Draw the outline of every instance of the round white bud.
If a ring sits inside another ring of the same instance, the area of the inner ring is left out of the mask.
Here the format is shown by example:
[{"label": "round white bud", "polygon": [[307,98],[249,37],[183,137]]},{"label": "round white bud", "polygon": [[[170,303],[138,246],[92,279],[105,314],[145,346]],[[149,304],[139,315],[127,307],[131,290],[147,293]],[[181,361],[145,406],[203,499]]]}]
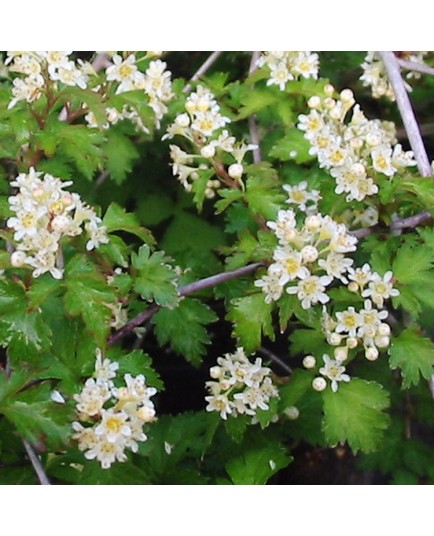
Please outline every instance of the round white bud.
[{"label": "round white bud", "polygon": [[354,163],[351,167],[351,173],[352,173],[357,176],[364,176],[366,172],[365,166],[363,164],[359,163]]},{"label": "round white bud", "polygon": [[65,232],[70,224],[71,220],[67,216],[61,215],[56,215],[51,222],[51,226],[54,231],[61,233]]},{"label": "round white bud", "polygon": [[365,350],[365,357],[370,361],[375,361],[377,358],[378,360],[379,352],[376,347],[370,347]]},{"label": "round white bud", "polygon": [[316,377],[312,382],[312,386],[314,390],[320,392],[326,389],[327,385],[327,383],[325,379],[321,377]]},{"label": "round white bud", "polygon": [[389,325],[385,323],[381,323],[378,328],[378,335],[382,336],[386,336],[386,337],[390,336],[391,332],[390,326]]},{"label": "round white bud", "polygon": [[154,419],[155,415],[155,410],[152,408],[144,406],[142,406],[137,410],[137,414],[136,414],[139,419],[144,422],[150,422]]},{"label": "round white bud", "polygon": [[346,343],[347,347],[351,349],[356,348],[358,344],[358,342],[356,338],[354,337],[348,337]]},{"label": "round white bud", "polygon": [[202,148],[200,152],[201,152],[201,156],[205,158],[210,158],[214,157],[215,153],[215,147],[211,145],[208,145],[203,147]]},{"label": "round white bud", "polygon": [[291,150],[289,153],[290,158],[291,158],[295,159],[298,155],[298,152],[295,150]]},{"label": "round white bud", "polygon": [[342,347],[336,347],[334,350],[334,356],[336,360],[341,361],[341,362],[346,360],[348,357],[348,347],[344,346],[340,346]]},{"label": "round white bud", "polygon": [[184,128],[188,127],[190,123],[190,119],[188,115],[189,114],[184,113],[179,115],[178,115],[175,120],[176,125],[180,127]]},{"label": "round white bud", "polygon": [[305,220],[305,225],[308,230],[313,231],[318,230],[321,225],[322,222],[320,217],[316,215],[309,215]]},{"label": "round white bud", "polygon": [[351,89],[345,89],[341,91],[340,96],[340,100],[345,103],[347,103],[351,101],[354,101],[354,95]]},{"label": "round white bud", "polygon": [[228,174],[231,178],[236,179],[240,179],[242,175],[244,170],[242,165],[237,163],[230,165],[228,169]]},{"label": "round white bud", "polygon": [[313,96],[309,98],[307,104],[309,108],[314,109],[319,109],[321,106],[321,98],[318,96]]},{"label": "round white bud", "polygon": [[327,97],[324,101],[324,106],[326,109],[331,110],[335,108],[336,102],[335,100],[330,97]]},{"label": "round white bud", "polygon": [[337,106],[331,108],[329,114],[330,118],[334,119],[335,120],[340,120],[342,115],[342,109]]},{"label": "round white bud", "polygon": [[300,413],[298,408],[295,406],[289,406],[291,407],[286,408],[283,413],[291,420],[296,420],[299,416]]},{"label": "round white bud", "polygon": [[334,332],[332,333],[331,333],[328,340],[330,345],[336,346],[340,344],[342,340],[342,336],[339,334]]},{"label": "round white bud", "polygon": [[348,290],[352,292],[357,292],[359,290],[359,286],[355,281],[351,281],[348,285]]},{"label": "round white bud", "polygon": [[27,256],[25,252],[17,250],[18,251],[14,251],[11,255],[10,261],[12,266],[17,268],[22,267],[25,263]]},{"label": "round white bud", "polygon": [[389,346],[390,342],[390,338],[387,336],[376,336],[374,340],[376,346],[377,346],[380,348],[385,348]]},{"label": "round white bud", "polygon": [[206,188],[204,194],[207,199],[213,199],[215,197],[215,193],[213,189],[209,188]]},{"label": "round white bud", "polygon": [[210,377],[214,379],[217,379],[221,377],[222,375],[222,370],[220,366],[212,366],[210,370]]},{"label": "round white bud", "polygon": [[317,248],[313,246],[309,245],[305,246],[301,249],[301,254],[304,262],[313,262],[317,260],[319,254]]},{"label": "round white bud", "polygon": [[314,356],[310,355],[309,355],[305,357],[302,362],[304,367],[307,369],[310,369],[315,367],[316,365],[316,360]]},{"label": "round white bud", "polygon": [[324,93],[328,96],[330,97],[334,92],[335,91],[334,86],[330,84],[326,84],[324,88]]},{"label": "round white bud", "polygon": [[199,178],[199,174],[195,171],[194,171],[190,174],[190,178],[193,180],[197,180]]}]

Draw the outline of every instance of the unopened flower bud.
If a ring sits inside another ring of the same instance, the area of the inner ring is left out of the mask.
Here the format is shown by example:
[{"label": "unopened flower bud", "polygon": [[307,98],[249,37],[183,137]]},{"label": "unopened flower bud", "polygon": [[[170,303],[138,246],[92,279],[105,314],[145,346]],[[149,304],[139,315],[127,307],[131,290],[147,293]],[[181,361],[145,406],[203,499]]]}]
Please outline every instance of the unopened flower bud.
[{"label": "unopened flower bud", "polygon": [[201,152],[201,156],[203,156],[205,158],[210,158],[214,157],[215,153],[215,147],[211,145],[207,145],[207,146],[202,147]]},{"label": "unopened flower bud", "polygon": [[221,377],[222,375],[222,368],[219,366],[212,366],[210,370],[210,377],[214,379],[217,379]]},{"label": "unopened flower bud", "polygon": [[326,84],[324,88],[324,91],[325,95],[329,97],[333,95],[334,91],[334,86],[330,84]]},{"label": "unopened flower bud", "polygon": [[232,178],[236,180],[237,180],[241,178],[244,170],[242,165],[237,163],[230,165],[228,169],[228,175]]},{"label": "unopened flower bud", "polygon": [[366,359],[367,359],[370,361],[375,361],[377,358],[378,360],[379,352],[376,347],[370,347],[366,349],[365,354]]},{"label": "unopened flower bud", "polygon": [[390,342],[390,338],[387,336],[376,336],[374,340],[376,346],[380,348],[386,348],[389,346]]},{"label": "unopened flower bud", "polygon": [[70,219],[66,216],[62,215],[58,215],[52,219],[51,225],[52,229],[57,232],[62,233],[66,231],[70,223]]},{"label": "unopened flower bud", "polygon": [[331,333],[328,340],[331,345],[336,346],[340,344],[342,340],[342,336],[339,334],[334,332],[332,333]]},{"label": "unopened flower bud", "polygon": [[316,377],[312,382],[312,386],[314,390],[320,392],[326,389],[327,385],[327,383],[325,379],[321,377]]},{"label": "unopened flower bud", "polygon": [[316,247],[309,245],[307,245],[301,249],[301,254],[304,262],[314,262],[318,257],[318,251]]},{"label": "unopened flower bud", "polygon": [[299,409],[295,406],[291,406],[287,408],[286,408],[283,413],[291,420],[296,420],[299,416]]},{"label": "unopened flower bud", "polygon": [[353,92],[349,89],[345,89],[341,91],[340,96],[340,100],[345,103],[347,103],[354,100],[354,96]]},{"label": "unopened flower bud", "polygon": [[307,104],[309,108],[314,109],[319,109],[321,106],[321,98],[318,96],[313,96],[309,98]]},{"label": "unopened flower bud", "polygon": [[25,252],[17,250],[18,251],[14,251],[11,255],[10,261],[12,266],[17,268],[22,267],[25,263],[27,256]]},{"label": "unopened flower bud", "polygon": [[321,225],[321,219],[319,216],[315,215],[309,215],[305,220],[305,225],[308,230],[313,231],[318,230]]},{"label": "unopened flower bud", "polygon": [[316,364],[316,360],[314,356],[310,355],[309,355],[304,358],[302,363],[305,368],[308,369],[314,368]]},{"label": "unopened flower bud", "polygon": [[381,323],[378,328],[378,335],[382,336],[386,336],[386,337],[390,336],[391,330],[389,325],[385,323]]},{"label": "unopened flower bud", "polygon": [[358,343],[357,339],[354,337],[348,337],[346,344],[348,348],[352,349],[357,347]]},{"label": "unopened flower bud", "polygon": [[336,360],[341,361],[341,362],[346,360],[348,357],[348,347],[344,346],[340,346],[342,347],[336,347],[334,350],[334,356]]},{"label": "unopened flower bud", "polygon": [[350,290],[352,292],[357,292],[359,290],[359,286],[355,281],[351,281],[348,285],[348,290]]}]

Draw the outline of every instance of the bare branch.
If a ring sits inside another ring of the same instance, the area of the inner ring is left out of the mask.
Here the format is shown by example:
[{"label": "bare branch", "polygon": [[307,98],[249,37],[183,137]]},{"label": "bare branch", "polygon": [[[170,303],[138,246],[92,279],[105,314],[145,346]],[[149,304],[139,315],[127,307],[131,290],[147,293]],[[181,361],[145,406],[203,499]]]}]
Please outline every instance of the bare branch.
[{"label": "bare branch", "polygon": [[[261,151],[259,143],[259,138],[255,115],[248,116],[248,122],[251,142],[257,146],[253,151],[253,160],[256,164],[261,162],[262,158]],[[253,51],[249,68],[249,75],[253,73],[257,68],[257,62],[260,56],[260,51]]]},{"label": "bare branch", "polygon": [[427,211],[425,211],[418,214],[402,219],[397,219],[396,221],[392,222],[390,227],[395,230],[398,229],[413,228],[426,221],[432,218],[431,213]]},{"label": "bare branch", "polygon": [[30,443],[26,440],[22,439],[22,441],[28,456],[37,476],[39,481],[41,485],[49,485],[51,484],[40,461],[39,457],[38,457]]},{"label": "bare branch", "polygon": [[405,60],[397,57],[397,62],[401,69],[408,70],[425,74],[430,75],[434,75],[434,68],[423,63],[412,61]]},{"label": "bare branch", "polygon": [[191,82],[194,82],[204,75],[222,53],[221,51],[216,51],[211,54],[207,59],[199,68],[190,80],[190,83],[185,86],[183,92],[188,93],[192,90],[192,86]]},{"label": "bare branch", "polygon": [[391,84],[395,94],[397,103],[407,134],[408,138],[416,160],[419,172],[423,176],[432,176],[432,170],[424,145],[416,119],[406,90],[404,84],[397,59],[393,53],[389,51],[379,52],[379,53],[384,64]]},{"label": "bare branch", "polygon": [[292,368],[287,365],[282,359],[275,354],[269,350],[263,347],[259,347],[258,351],[263,354],[272,361],[276,362],[279,366],[289,374],[292,374]]},{"label": "bare branch", "polygon": [[[180,296],[186,296],[195,292],[213,287],[221,283],[252,273],[262,265],[262,263],[254,263],[238,269],[214,275],[186,285],[179,288],[179,292]],[[121,328],[108,337],[108,344],[113,345],[121,339],[126,336],[137,327],[145,322],[153,316],[160,308],[158,305],[154,305],[141,313],[131,320]]]}]

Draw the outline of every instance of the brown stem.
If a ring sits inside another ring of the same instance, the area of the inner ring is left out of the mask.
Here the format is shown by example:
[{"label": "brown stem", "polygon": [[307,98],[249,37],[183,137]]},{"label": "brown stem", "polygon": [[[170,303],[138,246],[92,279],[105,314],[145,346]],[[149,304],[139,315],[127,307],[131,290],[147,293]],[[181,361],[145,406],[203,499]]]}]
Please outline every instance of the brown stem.
[{"label": "brown stem", "polygon": [[184,93],[189,93],[192,88],[191,82],[194,82],[204,75],[223,52],[213,52],[207,59],[199,68],[195,73],[190,80],[190,83],[185,86],[183,90]]},{"label": "brown stem", "polygon": [[420,132],[419,127],[414,114],[409,97],[402,78],[397,58],[392,52],[388,51],[378,52],[385,66],[388,76],[396,97],[396,101],[405,127],[409,141],[415,157],[420,175],[425,177],[432,175],[432,169],[424,145]]},{"label": "brown stem", "polygon": [[[238,269],[222,273],[191,283],[179,288],[179,296],[186,296],[195,292],[213,287],[221,283],[249,274],[253,272],[263,264],[261,263],[254,263]],[[141,313],[131,320],[121,328],[109,336],[108,341],[108,345],[113,345],[121,339],[131,333],[134,329],[148,320],[161,308],[157,305],[154,305]]]},{"label": "brown stem", "polygon": [[22,441],[28,456],[35,472],[41,485],[49,485],[51,484],[40,461],[40,460],[33,448],[31,444],[27,440],[22,439]]}]

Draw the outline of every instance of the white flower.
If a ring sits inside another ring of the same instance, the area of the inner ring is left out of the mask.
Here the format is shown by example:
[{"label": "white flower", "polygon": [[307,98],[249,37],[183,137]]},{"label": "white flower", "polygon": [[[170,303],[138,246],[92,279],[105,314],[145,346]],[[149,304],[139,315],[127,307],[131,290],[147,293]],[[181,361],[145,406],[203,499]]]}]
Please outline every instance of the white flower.
[{"label": "white flower", "polygon": [[292,286],[285,289],[288,294],[297,294],[298,299],[301,301],[301,305],[304,310],[319,302],[323,304],[327,303],[331,299],[328,295],[324,293],[326,286],[330,284],[332,280],[332,278],[328,276],[310,276],[299,281],[297,286]]},{"label": "white flower", "polygon": [[112,408],[107,410],[103,409],[101,411],[101,421],[95,428],[95,435],[104,437],[109,443],[122,442],[125,437],[131,436],[132,432],[130,427],[127,422],[128,416],[127,414],[121,411],[116,411]]},{"label": "white flower", "polygon": [[338,390],[338,382],[342,381],[347,382],[351,381],[349,375],[345,374],[345,367],[341,365],[341,362],[337,360],[332,360],[327,354],[323,354],[323,359],[325,366],[319,369],[319,373],[331,380],[331,388],[334,393]]},{"label": "white flower", "polygon": [[211,411],[215,411],[219,412],[220,416],[223,420],[226,420],[228,415],[232,413],[232,409],[230,405],[229,401],[226,395],[222,394],[218,395],[214,395],[205,397],[205,400],[209,403],[206,407],[206,411],[210,412]]},{"label": "white flower", "polygon": [[387,271],[382,278],[378,273],[372,274],[371,279],[368,285],[368,288],[362,292],[362,297],[370,297],[377,306],[382,307],[385,300],[399,295],[400,294],[399,290],[395,289],[392,284],[393,274],[391,271]]}]

